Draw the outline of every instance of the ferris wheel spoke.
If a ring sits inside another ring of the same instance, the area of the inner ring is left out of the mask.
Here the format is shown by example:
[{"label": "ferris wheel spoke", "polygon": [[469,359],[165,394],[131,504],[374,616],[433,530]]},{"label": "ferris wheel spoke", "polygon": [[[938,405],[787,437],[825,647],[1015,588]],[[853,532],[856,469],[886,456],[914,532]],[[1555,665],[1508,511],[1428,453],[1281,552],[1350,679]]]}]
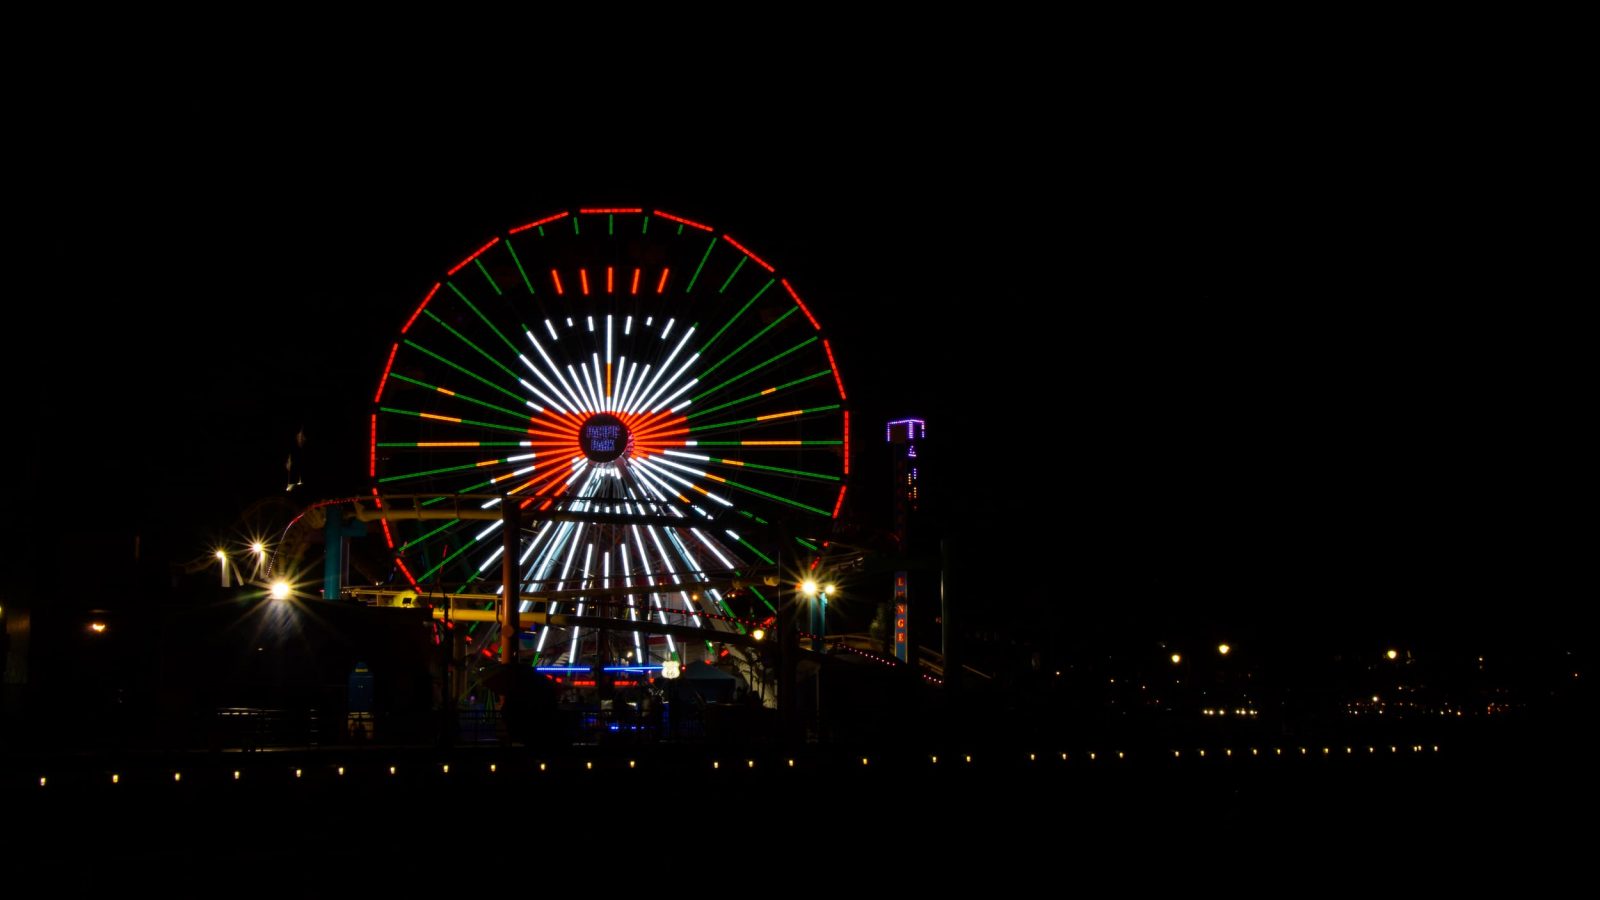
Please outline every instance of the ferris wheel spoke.
[{"label": "ferris wheel spoke", "polygon": [[464,374],[520,402],[527,403],[526,397],[506,388],[502,385],[487,378],[446,357],[408,339],[404,343],[408,346],[443,364]]},{"label": "ferris wheel spoke", "polygon": [[456,549],[438,563],[420,575],[417,580],[423,583],[439,572],[448,564],[472,549],[478,539],[474,537],[472,540]]},{"label": "ferris wheel spoke", "polygon": [[815,440],[764,440],[742,441],[713,441],[691,440],[683,442],[685,446],[698,447],[742,447],[773,448],[807,446],[843,446],[844,440],[837,440],[819,439]]},{"label": "ferris wheel spoke", "polygon": [[[551,541],[544,545],[534,563],[525,570],[522,586],[525,592],[538,592],[544,590],[541,586],[548,577],[550,569],[559,558],[560,550],[563,546],[567,533],[573,525],[570,521],[559,524]],[[521,611],[527,611],[531,606],[533,601],[523,601]],[[543,533],[547,533],[550,526],[558,524],[553,522],[547,522]],[[548,598],[546,604],[548,610],[549,604]]]},{"label": "ferris wheel spoke", "polygon": [[579,370],[569,364],[566,368],[576,387],[581,402],[579,409],[586,411],[592,411],[598,408],[596,401],[585,382],[587,374],[586,370],[580,375]]},{"label": "ferris wheel spoke", "polygon": [[547,521],[542,524],[532,540],[527,543],[518,559],[517,564],[521,573],[518,580],[519,600],[518,611],[527,612],[532,606],[532,600],[521,599],[522,595],[532,590],[532,576],[538,565],[538,559],[533,565],[528,565],[528,558],[541,548],[544,538],[551,533],[552,528],[556,523],[552,521]]},{"label": "ferris wheel spoke", "polygon": [[[720,607],[720,595],[715,588],[710,586],[710,577],[689,552],[678,533],[679,529],[664,529],[668,539],[686,567],[685,575],[702,584],[699,600],[702,607],[701,612],[710,614],[714,616],[719,614]],[[691,594],[686,600],[686,608],[692,608],[690,601],[695,599]],[[735,622],[734,627],[742,634],[744,629]]]},{"label": "ferris wheel spoke", "polygon": [[497,357],[485,350],[472,340],[438,316],[432,309],[424,309],[423,314],[462,343],[480,355],[491,364],[515,380],[517,375]]},{"label": "ferris wheel spoke", "polygon": [[[544,403],[544,408],[542,409],[531,401],[526,404],[538,411],[549,411],[561,414],[566,414],[563,404],[554,400],[534,385],[525,379],[519,377],[517,382]],[[525,362],[525,357],[519,357]]]},{"label": "ferris wheel spoke", "polygon": [[[633,587],[631,569],[628,556],[628,545],[626,541],[622,541],[618,546],[618,554],[622,572],[622,587],[629,588]],[[646,662],[641,642],[641,632],[635,628],[632,632],[634,648],[634,659],[637,664],[642,665]],[[638,622],[638,613],[635,601],[636,594],[626,593],[625,598],[629,621]]]},{"label": "ferris wheel spoke", "polygon": [[[582,572],[585,577],[580,583],[580,589],[586,590],[593,585],[592,570],[592,561],[594,546],[592,542],[586,545],[584,562]],[[578,656],[578,650],[580,635],[580,628],[575,625],[571,629],[571,641],[568,660],[569,665],[576,663]],[[577,601],[576,616],[582,616],[584,611],[584,599],[580,597]]]},{"label": "ferris wheel spoke", "polygon": [[830,517],[829,511],[787,497],[717,476],[706,472],[706,477],[721,484],[772,500],[778,501],[788,505],[819,516]]},{"label": "ferris wheel spoke", "polygon": [[[558,592],[563,589],[568,579],[577,549],[582,539],[583,523],[579,523],[578,527],[568,535],[567,546],[567,554],[563,564],[561,573],[554,590]],[[536,652],[543,652],[545,641],[551,629],[547,627],[540,632],[540,638],[536,646]],[[559,612],[560,601],[552,599],[548,605],[549,613],[553,615]]]},{"label": "ferris wheel spoke", "polygon": [[518,427],[419,411],[402,409],[394,407],[380,406],[379,412],[413,417],[471,428],[489,429],[517,433],[526,433],[527,429],[523,427]]},{"label": "ferris wheel spoke", "polygon": [[747,310],[759,300],[776,281],[769,280],[742,306],[712,335],[700,349],[702,355],[707,352],[714,343],[732,326],[738,321]]},{"label": "ferris wheel spoke", "polygon": [[530,447],[532,442],[527,441],[460,441],[438,442],[386,441],[375,444],[378,448],[452,450],[480,448]]},{"label": "ferris wheel spoke", "polygon": [[[530,372],[541,380],[551,392],[559,398],[559,402],[545,395],[523,379],[519,378],[518,382],[533,391],[551,407],[564,414],[570,414],[571,410],[581,409],[583,405],[561,377],[558,369],[550,362],[550,373],[556,375],[558,382],[552,382],[546,373],[538,368],[525,354],[518,353],[517,358],[528,368]],[[542,354],[543,348],[529,330],[524,333]],[[548,354],[544,358],[549,362]]]},{"label": "ferris wheel spoke", "polygon": [[752,344],[759,340],[769,332],[779,327],[793,315],[798,309],[791,307],[716,362],[701,372],[702,377],[706,377],[736,356]]},{"label": "ferris wheel spoke", "polygon": [[667,450],[665,454],[676,457],[696,460],[724,466],[784,474],[835,482],[841,481],[840,476],[791,468],[766,465],[750,462],[746,460],[738,460],[688,453],[683,451]]},{"label": "ferris wheel spoke", "polygon": [[[647,526],[646,531],[650,536],[655,546],[659,560],[673,583],[679,581],[678,574],[661,540],[659,528],[653,526]],[[680,590],[676,592],[682,601],[686,612],[688,613],[696,628],[702,627],[698,613],[694,610],[691,600],[687,591]]]},{"label": "ferris wheel spoke", "polygon": [[658,412],[664,410],[674,413],[690,405],[689,401],[685,401],[676,405],[672,405],[674,401],[699,383],[698,379],[691,379],[672,394],[657,403],[654,411]]},{"label": "ferris wheel spoke", "polygon": [[[722,477],[684,464],[676,461],[662,458],[656,461],[688,473],[709,479],[724,485],[769,499],[778,501],[820,516],[829,516],[827,511],[796,500]],[[715,499],[720,499],[714,495],[707,493]],[[731,506],[727,501],[720,501]]]},{"label": "ferris wheel spoke", "polygon": [[663,458],[651,459],[642,458],[638,461],[640,469],[659,479],[669,479],[703,495],[727,507],[735,506],[732,502],[692,482],[676,472],[655,468],[657,463],[668,465],[688,471],[692,474],[697,474],[703,477],[704,473],[677,464]]},{"label": "ferris wheel spoke", "polygon": [[[630,525],[634,540],[634,545],[645,580],[645,585],[653,585],[655,578],[653,570],[650,564],[645,542],[643,538],[638,525]],[[656,612],[659,623],[663,625],[668,624],[663,605],[662,605],[659,592],[652,591],[648,594],[652,607]],[[669,651],[676,652],[676,645],[672,635],[666,635]]]},{"label": "ferris wheel spoke", "polygon": [[[524,334],[537,351],[560,386],[560,392],[570,403],[569,410],[579,410],[584,408],[584,404],[580,398],[579,391],[567,383],[561,372],[561,368],[554,361],[541,343],[531,330],[525,330]],[[519,358],[554,391],[555,387],[544,373],[522,354],[518,354]]]},{"label": "ferris wheel spoke", "polygon": [[544,475],[537,475],[521,485],[506,492],[507,496],[518,494],[531,487],[537,486],[530,492],[533,497],[539,496],[569,475],[567,470],[557,470]]},{"label": "ferris wheel spoke", "polygon": [[693,510],[697,509],[688,499],[678,494],[664,493],[636,472],[630,474],[635,480],[635,484],[624,484],[625,493],[640,509],[652,514],[659,515],[670,514],[675,517],[685,519],[689,518],[682,510],[672,505],[670,500],[674,497]]},{"label": "ferris wheel spoke", "polygon": [[535,295],[536,293],[533,285],[509,237],[503,242],[527,290],[529,295]]},{"label": "ferris wheel spoke", "polygon": [[673,490],[663,483],[658,485],[651,482],[655,477],[636,466],[634,473],[642,490],[660,503],[667,504],[664,508],[677,516],[686,518],[680,510],[671,506],[668,498],[674,498],[694,511],[698,511],[705,515],[695,504],[684,495]]},{"label": "ferris wheel spoke", "polygon": [[624,422],[628,425],[633,438],[636,451],[642,455],[661,453],[670,447],[684,446],[689,429],[681,418],[667,414],[659,414],[653,418],[633,419],[624,416]]},{"label": "ferris wheel spoke", "polygon": [[[493,458],[465,464],[381,477],[377,479],[379,484],[403,480],[408,480],[446,473],[471,470],[523,461],[534,458],[535,454],[529,453],[500,458]],[[532,471],[530,466],[527,471]]]},{"label": "ferris wheel spoke", "polygon": [[693,288],[710,255],[718,240],[714,235],[708,244],[685,289],[685,294],[692,293]]},{"label": "ferris wheel spoke", "polygon": [[[510,416],[519,420],[526,419],[526,413],[522,411],[512,410],[447,388],[411,378],[399,373],[392,373],[390,377],[395,380],[415,385],[444,395],[459,401],[481,406]],[[529,401],[528,405],[539,409]]]},{"label": "ferris wheel spoke", "polygon": [[[446,281],[447,285],[464,304],[511,350],[514,355],[518,349],[493,322],[452,282]],[[490,283],[495,289],[497,295],[503,294],[490,278]],[[484,271],[485,277],[489,279],[488,272]]]},{"label": "ferris wheel spoke", "polygon": [[399,551],[403,552],[412,547],[420,544],[432,537],[447,529],[451,528],[460,524],[458,521],[447,521],[433,529],[406,542],[400,546]]},{"label": "ferris wheel spoke", "polygon": [[[680,352],[695,332],[695,327],[691,326],[685,333],[663,363],[642,393],[643,400],[637,400],[626,412],[638,412],[648,410],[660,392],[668,389],[699,357],[698,353],[694,354],[658,389],[656,385],[662,375],[670,368]],[[671,327],[672,323],[670,319],[667,328]]]},{"label": "ferris wheel spoke", "polygon": [[750,551],[758,558],[770,565],[776,565],[775,561],[764,552],[737,533],[731,529],[726,529],[723,531],[738,543]]},{"label": "ferris wheel spoke", "polygon": [[802,377],[724,402],[715,406],[698,409],[694,412],[686,414],[685,418],[690,419],[748,402],[757,401],[783,391],[820,378],[825,378],[832,374],[830,369],[825,369]]},{"label": "ferris wheel spoke", "polygon": [[713,395],[725,388],[737,383],[743,379],[776,363],[812,344],[817,343],[820,339],[815,336],[811,336],[797,344],[749,368],[711,388],[704,391],[690,398],[690,403],[696,403],[705,398]]},{"label": "ferris wheel spoke", "polygon": [[628,388],[628,392],[624,396],[619,408],[625,413],[630,412],[647,378],[649,378],[653,363],[646,363],[640,371],[630,377],[631,383]]},{"label": "ferris wheel spoke", "polygon": [[746,418],[693,426],[687,430],[691,433],[706,433],[764,423],[833,411],[842,408],[839,403],[815,407],[789,410]]},{"label": "ferris wheel spoke", "polygon": [[627,356],[624,354],[619,357],[617,365],[617,377],[615,397],[612,403],[613,411],[620,412],[625,398],[630,387],[629,380],[631,375],[638,367],[636,362],[630,365]]},{"label": "ferris wheel spoke", "polygon": [[724,293],[749,259],[742,256],[737,262],[735,266],[721,286],[718,291],[719,294]]}]

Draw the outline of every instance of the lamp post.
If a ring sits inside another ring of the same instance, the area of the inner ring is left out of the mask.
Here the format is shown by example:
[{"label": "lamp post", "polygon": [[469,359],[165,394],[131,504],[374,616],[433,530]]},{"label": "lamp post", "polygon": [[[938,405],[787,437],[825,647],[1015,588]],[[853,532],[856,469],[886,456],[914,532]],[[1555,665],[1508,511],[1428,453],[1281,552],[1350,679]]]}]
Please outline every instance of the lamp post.
[{"label": "lamp post", "polygon": [[814,580],[808,579],[800,585],[801,593],[811,601],[810,616],[810,623],[813,635],[812,649],[816,652],[823,652],[826,626],[826,609],[828,593],[832,590],[832,586],[824,584],[820,585]]},{"label": "lamp post", "polygon": [[[811,602],[809,611],[812,633],[812,650],[819,655],[825,652],[826,607],[827,595],[832,589],[832,585],[818,584],[814,579],[808,578],[798,586],[801,593]],[[815,732],[818,740],[822,741],[822,716],[821,712],[822,692],[821,684],[822,662],[819,658],[814,678],[815,682],[815,711],[816,720]]]}]

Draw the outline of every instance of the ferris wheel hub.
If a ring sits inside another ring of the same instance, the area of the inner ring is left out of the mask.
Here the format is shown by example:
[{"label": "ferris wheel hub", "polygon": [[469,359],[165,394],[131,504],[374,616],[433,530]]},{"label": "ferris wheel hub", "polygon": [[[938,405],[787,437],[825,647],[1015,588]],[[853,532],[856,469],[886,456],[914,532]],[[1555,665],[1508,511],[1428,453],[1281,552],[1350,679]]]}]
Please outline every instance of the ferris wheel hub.
[{"label": "ferris wheel hub", "polygon": [[587,418],[580,427],[579,442],[584,454],[595,463],[610,463],[627,453],[630,449],[632,438],[627,425],[617,416],[607,413],[597,413]]}]

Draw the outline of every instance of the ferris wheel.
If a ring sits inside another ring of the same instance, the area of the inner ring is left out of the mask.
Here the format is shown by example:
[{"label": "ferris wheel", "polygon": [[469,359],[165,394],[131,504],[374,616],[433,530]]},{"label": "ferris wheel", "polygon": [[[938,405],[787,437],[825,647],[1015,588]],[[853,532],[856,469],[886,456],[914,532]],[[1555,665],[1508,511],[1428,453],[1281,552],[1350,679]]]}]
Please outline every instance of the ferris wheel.
[{"label": "ferris wheel", "polygon": [[[426,292],[400,325],[372,401],[369,475],[396,578],[420,596],[489,596],[502,590],[503,553],[515,552],[521,609],[614,621],[615,628],[545,625],[529,635],[535,662],[576,664],[623,659],[641,666],[679,649],[685,625],[715,634],[776,613],[772,591],[753,583],[734,597],[727,586],[742,573],[776,565],[774,539],[814,549],[844,505],[850,457],[847,397],[830,342],[795,286],[767,261],[729,234],[677,215],[646,208],[585,208],[555,213],[513,228],[468,254]],[[401,516],[400,509],[502,508],[516,503],[516,533],[510,541],[494,517],[429,518]]]}]

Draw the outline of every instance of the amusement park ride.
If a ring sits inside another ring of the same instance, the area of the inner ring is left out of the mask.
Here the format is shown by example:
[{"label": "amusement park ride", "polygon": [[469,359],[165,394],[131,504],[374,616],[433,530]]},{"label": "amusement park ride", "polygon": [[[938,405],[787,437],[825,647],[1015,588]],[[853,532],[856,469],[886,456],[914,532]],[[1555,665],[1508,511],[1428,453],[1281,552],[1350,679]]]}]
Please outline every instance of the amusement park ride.
[{"label": "amusement park ride", "polygon": [[[455,642],[455,655],[567,672],[612,669],[646,672],[754,647],[771,631],[794,646],[798,604],[812,612],[812,636],[822,633],[826,588],[807,591],[844,551],[830,541],[846,498],[851,448],[846,389],[827,335],[795,285],[732,234],[668,212],[640,207],[563,210],[513,228],[464,256],[403,315],[371,400],[368,495],[326,504],[324,598],[353,597],[375,605],[430,607],[439,641]],[[343,584],[344,545],[370,528],[381,535],[389,561],[387,578],[371,584]]]}]

